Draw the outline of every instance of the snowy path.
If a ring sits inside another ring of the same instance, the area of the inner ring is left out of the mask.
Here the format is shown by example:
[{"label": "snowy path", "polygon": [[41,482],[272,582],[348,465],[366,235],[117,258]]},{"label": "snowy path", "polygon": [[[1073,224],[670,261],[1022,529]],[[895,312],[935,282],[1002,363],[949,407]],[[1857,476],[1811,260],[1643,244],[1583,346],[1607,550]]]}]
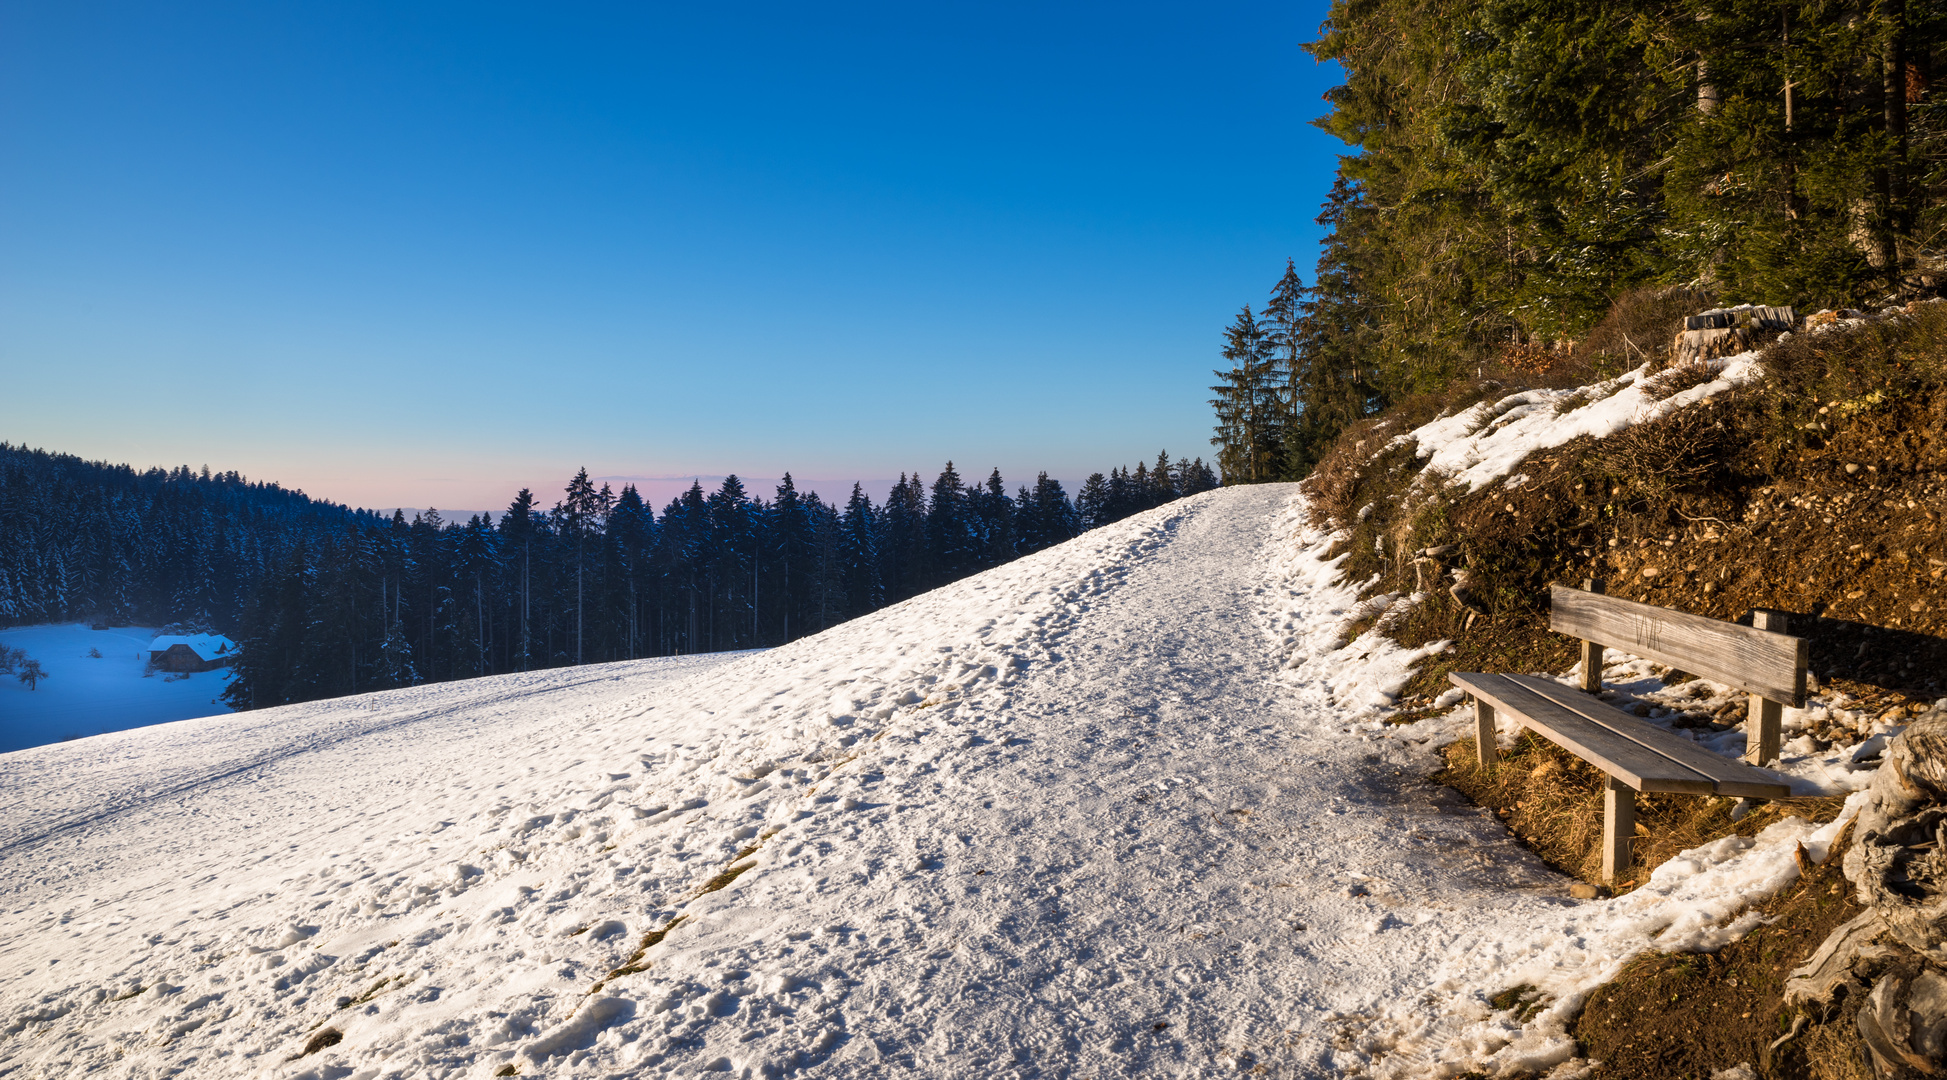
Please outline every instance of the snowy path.
[{"label": "snowy path", "polygon": [[795,644],[755,655],[640,662],[419,689],[177,724],[1,756],[0,1075],[376,1077],[526,1075],[1038,1076],[1433,1073],[1525,1039],[1531,1064],[1561,1059],[1565,1043],[1487,1015],[1483,995],[1525,980],[1570,998],[1666,926],[1707,934],[1732,902],[1708,865],[1737,854],[1735,844],[1644,900],[1583,905],[1486,816],[1425,781],[1439,724],[1385,730],[1362,708],[1407,659],[1367,639],[1334,648],[1353,590],[1332,582],[1320,537],[1303,535],[1288,487],[1221,490],[1151,512]]}]

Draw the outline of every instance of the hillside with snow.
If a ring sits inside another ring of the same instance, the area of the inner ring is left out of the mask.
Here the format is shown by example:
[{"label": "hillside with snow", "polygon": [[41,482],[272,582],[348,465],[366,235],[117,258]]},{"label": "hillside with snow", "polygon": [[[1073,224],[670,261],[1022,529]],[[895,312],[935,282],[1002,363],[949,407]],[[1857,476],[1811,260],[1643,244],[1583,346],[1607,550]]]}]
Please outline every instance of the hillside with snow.
[{"label": "hillside with snow", "polygon": [[[1697,946],[1741,932],[1741,902],[1793,879],[1795,842],[1819,857],[1834,828],[1786,820],[1754,842],[1733,837],[1663,866],[1648,885],[1615,900],[1581,901],[1487,813],[1425,779],[1458,718],[1388,727],[1379,716],[1415,658],[1373,634],[1342,640],[1357,603],[1292,485],[1223,489],[1171,504],[804,640],[766,652],[611,664],[432,686],[172,724],[0,755],[0,1076],[325,1077],[533,1075],[934,1076],[1435,1075],[1478,1066],[1548,1068],[1571,1058],[1561,1024],[1585,993],[1643,948]],[[1551,1004],[1522,1024],[1487,998],[1523,982],[1542,988]]]}]

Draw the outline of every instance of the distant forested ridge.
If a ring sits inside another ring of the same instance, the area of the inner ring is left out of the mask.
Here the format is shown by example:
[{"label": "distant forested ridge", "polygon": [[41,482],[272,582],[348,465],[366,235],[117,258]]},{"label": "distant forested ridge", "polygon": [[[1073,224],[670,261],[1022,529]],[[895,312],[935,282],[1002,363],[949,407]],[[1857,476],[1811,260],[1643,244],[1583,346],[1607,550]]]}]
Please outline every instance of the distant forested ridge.
[{"label": "distant forested ridge", "polygon": [[1899,0],[1696,0],[1571,3],[1549,0],[1335,0],[1310,53],[1344,71],[1317,125],[1350,145],[1318,221],[1330,230],[1309,288],[1290,266],[1259,309],[1245,308],[1226,331],[1215,399],[1220,468],[1227,483],[1302,477],[1340,430],[1388,403],[1503,364],[1530,371],[1579,340],[1631,293],[1685,287],[1708,302],[1794,305],[1801,309],[1871,307],[1938,294],[1947,275],[1947,110],[1932,88],[1947,57],[1947,5]]},{"label": "distant forested ridge", "polygon": [[734,474],[711,493],[696,484],[657,513],[628,485],[618,493],[578,473],[551,508],[523,488],[504,514],[448,523],[437,512],[383,517],[228,473],[134,469],[0,443],[0,626],[70,620],[117,624],[173,624],[231,634],[244,646],[227,697],[238,708],[262,707],[420,683],[570,664],[777,645],[1074,537],[1083,531],[1215,486],[1218,478],[1203,462],[1167,459],[1090,476],[1074,499],[1045,472],[1010,496],[998,471],[970,484],[949,463],[929,487],[917,474],[903,475],[882,506],[855,485],[843,504],[797,489],[788,474],[770,498],[749,492]]}]

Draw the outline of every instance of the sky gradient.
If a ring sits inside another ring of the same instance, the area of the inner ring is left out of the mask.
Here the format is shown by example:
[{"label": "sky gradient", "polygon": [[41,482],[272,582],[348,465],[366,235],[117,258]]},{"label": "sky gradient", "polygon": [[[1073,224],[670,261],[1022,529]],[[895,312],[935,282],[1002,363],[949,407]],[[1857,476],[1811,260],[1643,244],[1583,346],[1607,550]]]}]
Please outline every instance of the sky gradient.
[{"label": "sky gradient", "polygon": [[502,507],[521,485],[551,500],[579,466],[604,477],[799,476],[830,497],[952,459],[971,480],[998,465],[1012,488],[1042,468],[1067,481],[1168,451],[1209,457],[1208,389],[1223,326],[1242,303],[1258,304],[1291,256],[1309,281],[1338,143],[1308,126],[1337,73],[1304,55],[1324,4],[540,5],[495,4],[131,5],[34,1],[0,9],[0,441],[121,462],[234,469],[354,506]]}]

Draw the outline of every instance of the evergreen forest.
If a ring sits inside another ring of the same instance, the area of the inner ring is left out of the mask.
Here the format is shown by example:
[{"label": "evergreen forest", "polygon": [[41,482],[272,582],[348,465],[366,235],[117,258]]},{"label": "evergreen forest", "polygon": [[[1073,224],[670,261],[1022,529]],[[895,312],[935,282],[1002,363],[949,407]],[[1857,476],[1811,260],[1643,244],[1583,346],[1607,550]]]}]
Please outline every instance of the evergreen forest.
[{"label": "evergreen forest", "polygon": [[[1713,302],[1865,309],[1939,294],[1947,268],[1947,113],[1931,86],[1943,70],[1947,6],[1899,0],[1620,0],[1598,4],[1540,0],[1335,0],[1310,53],[1343,73],[1315,124],[1347,145],[1318,222],[1328,230],[1310,287],[1291,264],[1256,312],[1246,306],[1226,330],[1214,394],[1218,464],[1227,483],[1301,478],[1340,430],[1394,401],[1495,369],[1535,373],[1572,358],[1588,364],[1592,329],[1629,300],[1682,289],[1697,310]],[[1634,367],[1629,341],[1609,361]]]},{"label": "evergreen forest", "polygon": [[435,510],[411,516],[355,510],[229,472],[129,468],[0,443],[0,626],[68,621],[107,625],[164,625],[229,634],[243,647],[226,697],[235,708],[257,708],[421,683],[574,664],[777,645],[1074,537],[1080,532],[1218,485],[1202,460],[1157,460],[1090,476],[1073,498],[1045,472],[1010,495],[998,470],[970,483],[949,462],[929,487],[917,473],[902,476],[882,505],[855,486],[842,504],[796,488],[788,473],[767,499],[731,475],[708,493],[698,483],[657,512],[629,485],[618,493],[579,472],[551,506],[523,488],[504,513],[446,522]]}]

